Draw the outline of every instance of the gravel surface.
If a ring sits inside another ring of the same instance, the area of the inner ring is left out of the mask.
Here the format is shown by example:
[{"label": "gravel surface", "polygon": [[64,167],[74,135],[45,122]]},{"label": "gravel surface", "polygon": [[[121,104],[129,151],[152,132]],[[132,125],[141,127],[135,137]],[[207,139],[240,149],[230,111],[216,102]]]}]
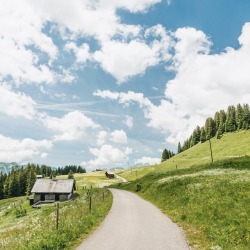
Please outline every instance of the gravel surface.
[{"label": "gravel surface", "polygon": [[157,208],[153,205],[134,194],[123,190],[110,189],[114,196],[112,208],[102,224],[91,236],[78,247],[77,250],[188,250],[189,248],[184,236],[182,230]]}]

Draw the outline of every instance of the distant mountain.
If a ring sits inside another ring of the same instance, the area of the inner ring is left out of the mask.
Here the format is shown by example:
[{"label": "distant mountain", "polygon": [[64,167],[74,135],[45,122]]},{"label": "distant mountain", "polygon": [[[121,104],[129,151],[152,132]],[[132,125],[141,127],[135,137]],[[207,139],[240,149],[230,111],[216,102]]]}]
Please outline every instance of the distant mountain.
[{"label": "distant mountain", "polygon": [[14,162],[8,163],[0,162],[0,172],[8,174],[14,166],[15,170],[16,169],[20,168],[21,166]]}]

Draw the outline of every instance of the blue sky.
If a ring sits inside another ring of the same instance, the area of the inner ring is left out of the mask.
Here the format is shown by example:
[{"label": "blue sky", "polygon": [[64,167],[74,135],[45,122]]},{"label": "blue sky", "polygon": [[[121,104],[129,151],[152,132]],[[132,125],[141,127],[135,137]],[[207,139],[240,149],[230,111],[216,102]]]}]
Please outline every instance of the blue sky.
[{"label": "blue sky", "polygon": [[89,170],[100,168],[123,167],[152,164],[160,162],[161,152],[165,148],[175,151],[178,143],[188,138],[195,127],[204,124],[205,119],[221,109],[225,109],[230,105],[250,102],[250,3],[246,0],[233,1],[203,0],[108,0],[91,1],[87,0],[62,1],[48,0],[35,1],[29,0],[7,0],[0,3],[0,153],[0,161],[24,163],[31,162],[57,167],[69,164],[83,165]]}]

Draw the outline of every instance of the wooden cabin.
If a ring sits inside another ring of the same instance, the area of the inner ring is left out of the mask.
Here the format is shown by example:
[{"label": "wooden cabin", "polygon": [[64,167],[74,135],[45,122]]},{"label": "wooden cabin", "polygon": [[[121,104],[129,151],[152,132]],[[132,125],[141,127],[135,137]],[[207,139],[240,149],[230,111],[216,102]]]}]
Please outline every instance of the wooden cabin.
[{"label": "wooden cabin", "polygon": [[65,201],[69,200],[73,197],[73,193],[75,189],[75,180],[73,179],[60,180],[56,179],[45,179],[41,178],[43,179],[37,179],[30,193],[34,193],[34,198],[33,203],[34,205],[39,202],[42,203],[49,203],[57,201]]}]

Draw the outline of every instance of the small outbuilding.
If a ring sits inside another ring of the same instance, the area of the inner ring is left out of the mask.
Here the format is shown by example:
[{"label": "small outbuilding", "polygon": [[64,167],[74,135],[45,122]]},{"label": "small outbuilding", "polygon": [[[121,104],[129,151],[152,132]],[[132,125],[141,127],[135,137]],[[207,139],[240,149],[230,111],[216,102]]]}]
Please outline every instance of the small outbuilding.
[{"label": "small outbuilding", "polygon": [[41,178],[43,179],[37,179],[30,193],[34,193],[34,197],[33,204],[35,204],[39,202],[44,203],[49,203],[57,201],[65,201],[69,200],[73,197],[73,193],[75,189],[75,180],[73,179],[60,180],[56,179],[45,179]]},{"label": "small outbuilding", "polygon": [[115,174],[112,172],[108,171],[106,172],[105,173],[106,177],[109,178],[115,178]]}]

